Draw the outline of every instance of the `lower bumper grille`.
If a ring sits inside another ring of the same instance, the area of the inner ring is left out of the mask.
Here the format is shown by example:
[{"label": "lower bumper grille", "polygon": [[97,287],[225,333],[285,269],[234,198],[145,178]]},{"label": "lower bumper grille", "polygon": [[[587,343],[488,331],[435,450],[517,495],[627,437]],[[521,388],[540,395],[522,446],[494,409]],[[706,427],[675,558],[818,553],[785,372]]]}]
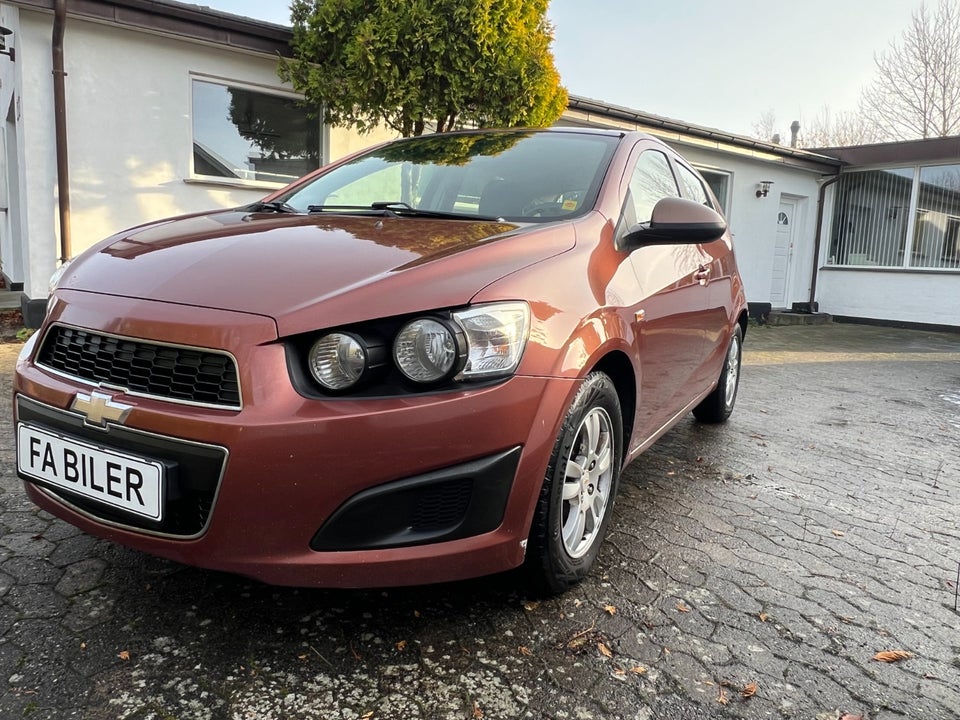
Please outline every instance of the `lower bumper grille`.
[{"label": "lower bumper grille", "polygon": [[100,445],[112,446],[124,452],[162,462],[167,469],[163,518],[161,522],[137,518],[61,488],[48,486],[28,477],[24,479],[42,486],[46,491],[86,514],[116,525],[186,539],[202,534],[209,521],[226,464],[228,451],[222,447],[193,443],[109,424],[105,431],[85,426],[82,418],[17,395],[17,420]]}]

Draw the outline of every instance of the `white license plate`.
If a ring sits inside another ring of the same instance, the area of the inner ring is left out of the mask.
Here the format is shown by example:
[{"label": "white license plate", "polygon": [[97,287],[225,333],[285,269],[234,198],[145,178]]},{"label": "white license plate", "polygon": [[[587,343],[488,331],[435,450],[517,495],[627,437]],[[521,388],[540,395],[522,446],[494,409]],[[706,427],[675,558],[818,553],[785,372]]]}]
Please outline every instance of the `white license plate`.
[{"label": "white license plate", "polygon": [[157,521],[162,520],[162,509],[164,466],[158,462],[145,460],[92,444],[63,436],[25,423],[19,423],[17,449],[18,470],[25,475],[107,505]]}]

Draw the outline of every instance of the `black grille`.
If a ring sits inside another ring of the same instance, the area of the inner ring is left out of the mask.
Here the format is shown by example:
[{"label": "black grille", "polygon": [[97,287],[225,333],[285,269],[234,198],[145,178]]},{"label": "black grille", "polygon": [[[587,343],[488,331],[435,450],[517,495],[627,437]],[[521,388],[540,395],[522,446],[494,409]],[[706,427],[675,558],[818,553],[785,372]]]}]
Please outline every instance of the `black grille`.
[{"label": "black grille", "polygon": [[453,526],[461,520],[465,514],[471,498],[473,483],[471,479],[465,478],[438,485],[432,492],[421,497],[413,514],[411,528],[413,532],[432,532]]},{"label": "black grille", "polygon": [[240,408],[240,397],[236,366],[232,358],[224,354],[188,348],[165,346],[142,341],[99,334],[84,330],[55,325],[48,332],[37,359],[40,364],[71,376],[95,383],[105,383],[137,392],[162,398]]}]

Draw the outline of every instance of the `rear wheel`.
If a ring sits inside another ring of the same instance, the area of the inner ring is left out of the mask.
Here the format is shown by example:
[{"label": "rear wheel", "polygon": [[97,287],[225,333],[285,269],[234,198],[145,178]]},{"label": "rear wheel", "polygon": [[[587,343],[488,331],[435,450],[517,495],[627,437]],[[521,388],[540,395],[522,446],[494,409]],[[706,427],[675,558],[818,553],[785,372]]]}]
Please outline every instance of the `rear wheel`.
[{"label": "rear wheel", "polygon": [[742,351],[742,328],[737,324],[729,344],[722,371],[716,388],[698,405],[693,410],[694,416],[700,421],[706,423],[718,423],[726,421],[732,412],[735,404],[739,382]]},{"label": "rear wheel", "polygon": [[608,526],[617,489],[622,455],[622,420],[618,395],[610,378],[599,371],[586,377],[566,415],[552,453],[533,522],[527,555],[526,570],[537,592],[559,593],[579,582],[587,575],[597,555]]}]

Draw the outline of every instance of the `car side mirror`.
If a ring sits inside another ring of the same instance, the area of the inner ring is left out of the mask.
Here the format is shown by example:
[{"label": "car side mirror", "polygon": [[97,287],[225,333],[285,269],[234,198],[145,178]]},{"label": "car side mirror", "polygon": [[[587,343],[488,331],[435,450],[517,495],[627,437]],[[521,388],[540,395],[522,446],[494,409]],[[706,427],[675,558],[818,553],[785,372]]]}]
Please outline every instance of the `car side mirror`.
[{"label": "car side mirror", "polygon": [[691,200],[680,198],[662,198],[653,208],[651,221],[631,226],[621,241],[621,246],[625,249],[632,249],[648,245],[677,244],[696,244],[710,242],[718,239],[727,231],[727,224],[723,217],[711,208]]}]

